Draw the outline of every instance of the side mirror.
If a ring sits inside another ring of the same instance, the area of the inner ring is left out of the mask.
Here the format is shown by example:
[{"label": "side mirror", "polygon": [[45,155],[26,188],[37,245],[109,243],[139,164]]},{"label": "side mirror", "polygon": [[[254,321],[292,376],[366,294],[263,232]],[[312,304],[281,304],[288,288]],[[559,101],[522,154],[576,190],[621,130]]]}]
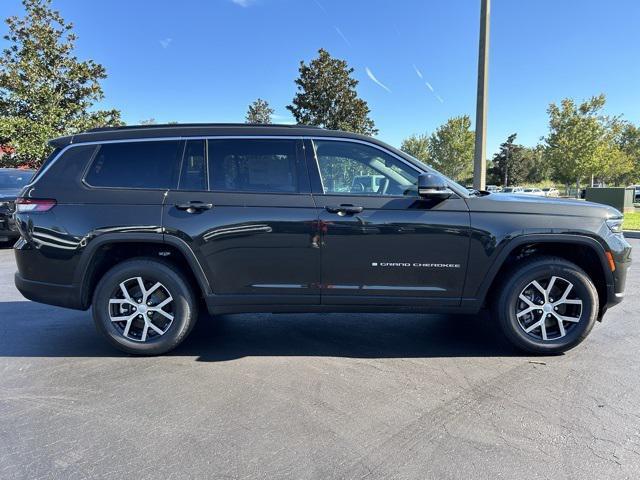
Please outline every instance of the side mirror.
[{"label": "side mirror", "polygon": [[426,198],[439,199],[443,200],[448,198],[452,195],[452,191],[448,189],[447,185],[443,177],[437,174],[431,173],[421,173],[418,178],[418,192],[419,196]]}]

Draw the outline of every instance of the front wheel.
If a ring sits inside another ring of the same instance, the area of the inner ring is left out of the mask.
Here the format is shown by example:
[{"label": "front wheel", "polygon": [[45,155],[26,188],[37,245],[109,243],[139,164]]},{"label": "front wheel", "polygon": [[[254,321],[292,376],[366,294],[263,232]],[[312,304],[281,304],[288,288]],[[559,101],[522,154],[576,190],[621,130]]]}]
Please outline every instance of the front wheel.
[{"label": "front wheel", "polygon": [[502,284],[500,292],[493,307],[503,331],[509,340],[521,349],[538,354],[556,354],[564,352],[578,345],[589,334],[595,323],[599,307],[597,290],[588,275],[579,266],[560,258],[546,256],[526,261],[516,268]]},{"label": "front wheel", "polygon": [[197,304],[189,284],[181,274],[165,263],[150,259],[132,259],[117,265],[107,272],[98,284],[93,297],[93,316],[97,329],[117,348],[128,353],[142,355],[157,355],[165,353],[173,349],[184,340],[196,322],[197,316]]}]

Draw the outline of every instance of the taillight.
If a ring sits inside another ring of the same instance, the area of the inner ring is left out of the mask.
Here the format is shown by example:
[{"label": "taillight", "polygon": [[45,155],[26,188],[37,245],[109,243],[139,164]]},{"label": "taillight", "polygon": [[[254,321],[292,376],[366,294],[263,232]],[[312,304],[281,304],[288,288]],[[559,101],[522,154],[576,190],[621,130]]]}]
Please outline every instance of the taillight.
[{"label": "taillight", "polygon": [[57,204],[56,200],[52,199],[44,199],[30,198],[20,197],[15,201],[16,207],[16,213],[39,212],[45,212],[50,210]]}]

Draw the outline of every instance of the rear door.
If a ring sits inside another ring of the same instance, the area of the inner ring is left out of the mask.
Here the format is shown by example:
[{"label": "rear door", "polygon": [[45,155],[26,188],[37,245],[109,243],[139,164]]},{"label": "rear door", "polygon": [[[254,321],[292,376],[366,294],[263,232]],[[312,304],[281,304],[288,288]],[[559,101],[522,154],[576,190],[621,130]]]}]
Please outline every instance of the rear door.
[{"label": "rear door", "polygon": [[301,305],[319,303],[319,246],[317,236],[317,210],[310,191],[308,173],[305,165],[302,140],[294,138],[264,138],[235,137],[187,140],[178,188],[169,191],[164,205],[163,222],[165,233],[187,243],[200,261],[218,305]]},{"label": "rear door", "polygon": [[424,200],[417,195],[417,178],[420,172],[406,161],[374,145],[357,141],[321,138],[313,141],[313,146],[306,149],[311,155],[310,162],[316,202],[320,210],[319,218],[322,235],[322,304],[455,306],[460,303],[467,264],[470,229],[469,213],[465,200],[455,194],[447,200]]}]

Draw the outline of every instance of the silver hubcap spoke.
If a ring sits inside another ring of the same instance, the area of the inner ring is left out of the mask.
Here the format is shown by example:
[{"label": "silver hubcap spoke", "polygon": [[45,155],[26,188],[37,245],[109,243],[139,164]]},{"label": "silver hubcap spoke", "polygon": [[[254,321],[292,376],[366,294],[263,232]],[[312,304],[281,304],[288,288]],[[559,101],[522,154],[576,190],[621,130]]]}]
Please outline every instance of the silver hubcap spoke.
[{"label": "silver hubcap spoke", "polygon": [[148,280],[142,277],[132,277],[120,283],[109,300],[108,308],[110,320],[120,331],[123,336],[131,340],[142,342],[146,342],[163,335],[167,332],[173,322],[175,313],[174,308],[174,300],[170,292],[162,283]]},{"label": "silver hubcap spoke", "polygon": [[583,302],[575,293],[573,284],[564,278],[555,276],[541,278],[531,281],[519,294],[515,313],[518,323],[525,333],[539,340],[548,341],[560,339],[567,335],[581,319],[583,310]]}]

